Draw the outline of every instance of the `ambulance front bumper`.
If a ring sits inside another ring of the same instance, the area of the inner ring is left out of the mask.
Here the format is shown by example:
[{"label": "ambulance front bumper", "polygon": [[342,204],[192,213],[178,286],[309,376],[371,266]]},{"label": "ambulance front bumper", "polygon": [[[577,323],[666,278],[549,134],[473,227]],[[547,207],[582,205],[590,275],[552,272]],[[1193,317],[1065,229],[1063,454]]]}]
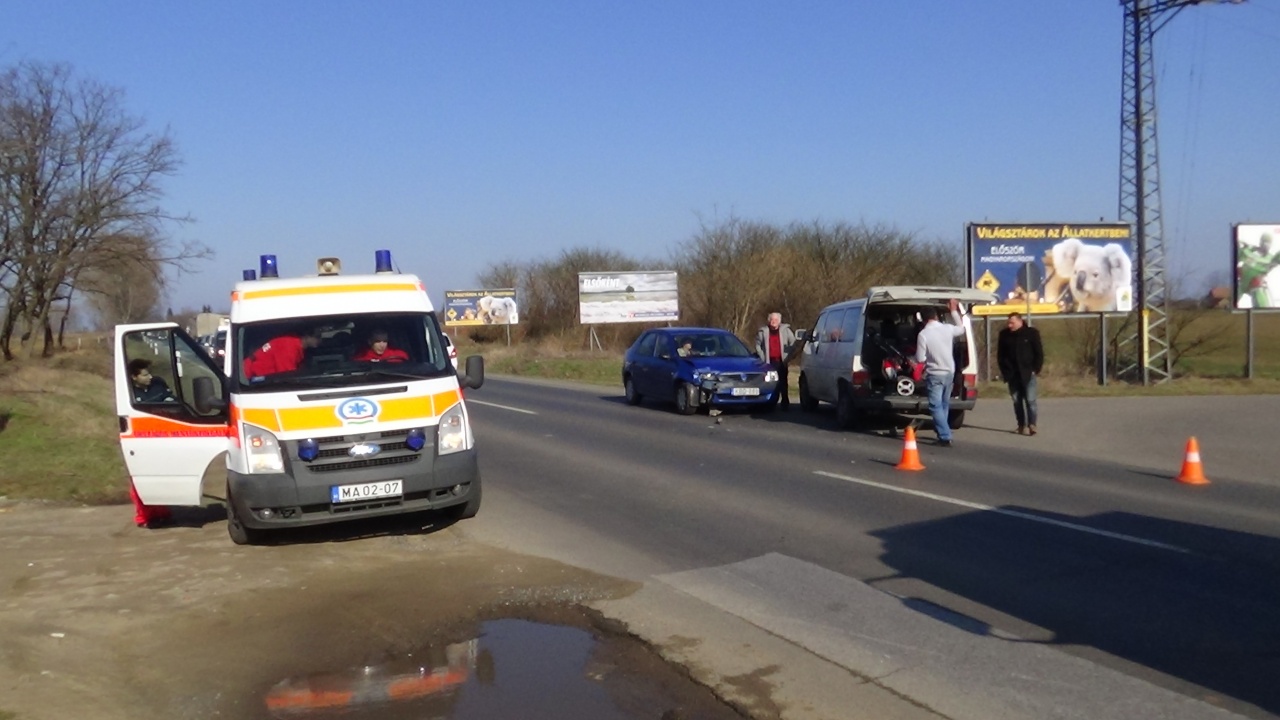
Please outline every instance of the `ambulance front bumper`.
[{"label": "ambulance front bumper", "polygon": [[[401,448],[382,457],[353,460],[304,462],[298,459],[296,442],[285,442],[285,472],[244,474],[232,471],[228,473],[230,497],[238,517],[245,526],[256,529],[269,529],[308,526],[355,519],[442,509],[466,503],[481,488],[476,449],[436,457],[433,445],[414,453]],[[398,480],[398,494],[387,494],[388,490],[396,488]]]}]

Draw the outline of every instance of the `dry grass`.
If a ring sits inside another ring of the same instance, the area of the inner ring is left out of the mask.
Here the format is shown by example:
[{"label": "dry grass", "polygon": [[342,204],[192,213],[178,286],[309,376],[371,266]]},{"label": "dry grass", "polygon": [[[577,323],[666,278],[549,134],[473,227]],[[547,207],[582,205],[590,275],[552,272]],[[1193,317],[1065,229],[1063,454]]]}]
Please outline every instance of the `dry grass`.
[{"label": "dry grass", "polygon": [[[101,375],[101,358],[91,353],[78,358],[66,353],[49,362],[6,363],[0,377],[0,418],[4,418],[0,432],[0,496],[92,503],[113,503],[127,501],[127,478],[118,442],[118,431],[112,381]],[[99,372],[86,372],[76,366],[95,368]],[[105,366],[110,373],[109,355]]]}]

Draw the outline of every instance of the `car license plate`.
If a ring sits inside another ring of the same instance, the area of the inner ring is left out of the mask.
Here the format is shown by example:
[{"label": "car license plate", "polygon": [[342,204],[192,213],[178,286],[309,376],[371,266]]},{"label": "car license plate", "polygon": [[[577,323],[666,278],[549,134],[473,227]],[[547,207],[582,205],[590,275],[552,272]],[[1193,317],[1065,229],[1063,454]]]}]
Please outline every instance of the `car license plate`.
[{"label": "car license plate", "polygon": [[760,393],[760,389],[753,387],[736,387],[731,389],[732,395],[737,396],[758,396]]},{"label": "car license plate", "polygon": [[348,502],[398,497],[403,494],[402,481],[398,479],[378,482],[340,486],[331,486],[331,503],[336,504]]}]

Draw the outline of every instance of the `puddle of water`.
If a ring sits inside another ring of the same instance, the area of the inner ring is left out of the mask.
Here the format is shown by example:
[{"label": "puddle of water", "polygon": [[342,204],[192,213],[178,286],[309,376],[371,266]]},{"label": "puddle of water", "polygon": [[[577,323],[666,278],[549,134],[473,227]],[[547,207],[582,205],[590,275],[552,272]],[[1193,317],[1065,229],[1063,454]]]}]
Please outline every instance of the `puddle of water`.
[{"label": "puddle of water", "polygon": [[[637,669],[634,652],[607,647],[625,640],[614,638],[601,642],[583,629],[512,619],[483,622],[478,638],[445,646],[432,646],[378,663],[281,680],[267,691],[263,700],[264,716],[279,720],[313,720],[323,718],[398,720],[466,720],[591,718],[595,720],[631,720],[666,717],[739,718],[736,712],[711,700],[708,692],[669,669],[659,673],[653,665]],[[671,679],[676,678],[690,687],[682,692]]]}]

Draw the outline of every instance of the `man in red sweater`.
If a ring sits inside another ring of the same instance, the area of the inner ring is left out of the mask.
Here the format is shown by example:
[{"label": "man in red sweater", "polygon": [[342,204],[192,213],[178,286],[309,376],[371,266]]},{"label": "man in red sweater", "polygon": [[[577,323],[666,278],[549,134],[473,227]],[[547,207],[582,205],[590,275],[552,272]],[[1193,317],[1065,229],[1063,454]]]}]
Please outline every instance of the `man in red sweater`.
[{"label": "man in red sweater", "polygon": [[408,354],[404,350],[389,348],[388,333],[382,330],[374,330],[369,337],[369,347],[355,356],[352,360],[364,362],[405,362],[409,360]]},{"label": "man in red sweater", "polygon": [[305,350],[319,346],[320,338],[320,327],[307,328],[304,334],[299,335],[287,334],[276,337],[254,350],[244,361],[244,373],[246,377],[251,378],[296,371],[305,357]]}]

